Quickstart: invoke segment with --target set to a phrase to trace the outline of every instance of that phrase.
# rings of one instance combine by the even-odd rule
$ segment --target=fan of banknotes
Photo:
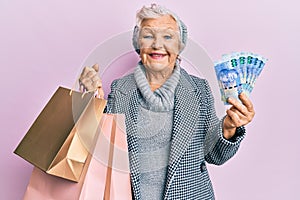
[[[243,91],[248,97],[253,89],[256,81],[263,69],[267,60],[259,55],[247,52],[236,52],[229,54],[223,55],[222,60],[215,62],[214,66],[217,77],[220,90],[221,94],[221,98],[225,105],[227,105],[227,99],[230,97],[238,99],[238,95]]]

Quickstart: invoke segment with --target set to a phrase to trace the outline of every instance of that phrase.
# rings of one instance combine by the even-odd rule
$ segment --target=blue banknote
[[[227,99],[230,97],[238,99],[238,94],[239,94],[243,91],[242,89],[242,85],[240,77],[241,77],[241,71],[236,67],[232,66],[231,62],[229,61],[224,61],[226,62],[222,62],[215,65],[215,70],[217,78],[221,93],[221,98],[227,105]]]

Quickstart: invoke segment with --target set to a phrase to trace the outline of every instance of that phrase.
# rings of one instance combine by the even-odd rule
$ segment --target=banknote
[[[230,97],[237,99],[238,99],[238,94],[239,94],[243,91],[242,89],[242,85],[240,77],[241,77],[241,71],[236,67],[232,65],[231,61],[224,61],[226,62],[221,62],[216,64],[215,66],[215,70],[217,78],[221,93],[221,98],[224,103],[227,104],[227,99]]]
[[[234,52],[230,54],[226,54],[222,56],[222,60],[215,62],[214,66],[220,90],[221,96],[221,100],[225,103],[223,104],[228,104],[227,101],[228,98],[231,97],[239,100],[238,96],[242,91],[248,96],[250,95],[254,87],[255,83],[257,79],[260,75],[264,67],[267,60],[258,54],[254,54],[250,52]]]
[[[249,81],[249,93],[251,93],[254,87],[255,83],[257,79],[261,73],[265,65],[266,61],[264,58],[260,57],[258,57],[256,61],[252,76]]]

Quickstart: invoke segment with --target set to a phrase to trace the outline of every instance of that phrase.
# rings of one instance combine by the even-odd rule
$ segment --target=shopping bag
[[[87,158],[90,150],[93,148],[93,143],[102,113],[106,104],[105,100],[94,98],[93,94],[89,93],[83,96],[82,93],[74,91],[71,93],[70,89],[59,87],[40,114],[34,122],[14,152],[46,173],[77,182],[80,178]]]
[[[132,200],[130,177],[129,162],[126,134],[125,121],[125,116],[121,114],[103,114],[100,124],[100,130],[93,153],[93,156],[89,165],[89,168],[86,174],[81,193],[80,200]]]
[[[92,157],[89,155],[79,180],[76,182],[71,181],[55,176],[48,174],[35,166],[33,170],[26,190],[24,195],[23,200],[79,200],[83,184],[88,168],[90,161]]]
[[[24,200],[37,200],[41,199],[46,200],[117,200],[132,200],[130,179],[129,164],[125,123],[125,119],[124,115],[114,114],[103,114],[96,133],[95,144],[92,154],[89,154],[81,176],[77,183],[56,177],[48,174],[35,167],[34,169],[24,196]]]

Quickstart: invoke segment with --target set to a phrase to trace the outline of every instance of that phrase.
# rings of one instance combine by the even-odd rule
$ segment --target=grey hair
[[[187,29],[186,25],[182,22],[176,14],[169,10],[159,5],[155,4],[151,4],[151,6],[149,7],[144,6],[137,12],[136,17],[136,25],[133,32],[132,42],[136,52],[139,54],[140,53],[139,42],[138,43],[139,37],[139,33],[141,25],[144,19],[157,18],[165,15],[169,15],[174,18],[178,26],[180,34],[180,52],[182,52],[182,51],[186,45],[187,39]]]

